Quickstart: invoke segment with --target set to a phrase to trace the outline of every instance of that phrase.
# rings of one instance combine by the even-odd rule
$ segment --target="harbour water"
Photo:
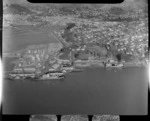
[[[79,73],[70,73],[64,78],[66,79],[44,81],[20,80],[14,81],[4,80],[3,97],[3,113],[8,114],[59,114],[72,114],[76,113],[85,114],[104,114],[137,115],[146,114],[147,110],[147,104],[148,80],[147,69],[143,68],[132,67],[117,71],[110,70],[106,70],[103,68],[88,68],[84,71]]]
[[[37,31],[33,30],[30,28],[20,28],[22,27],[18,28],[6,27],[3,30],[3,52],[7,53],[22,49],[26,48],[28,45],[41,44],[47,44],[53,42],[53,43],[58,42],[53,36],[49,36],[51,31],[50,32],[51,27],[50,26],[47,30],[43,30]]]

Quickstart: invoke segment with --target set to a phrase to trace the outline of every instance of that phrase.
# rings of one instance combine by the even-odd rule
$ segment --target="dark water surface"
[[[3,109],[3,113],[12,114],[75,114],[73,113],[80,114],[104,114],[131,115],[129,114],[135,115],[146,114],[147,110],[148,81],[147,70],[144,68],[127,68],[123,70],[118,71],[106,70],[102,68],[88,69],[80,73],[72,73],[68,74],[66,78],[61,80],[41,81],[33,81],[29,80],[19,81],[14,81],[4,80],[4,91],[3,89],[4,96]]]

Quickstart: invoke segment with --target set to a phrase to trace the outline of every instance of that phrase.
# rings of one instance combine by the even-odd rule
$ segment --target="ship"
[[[87,63],[83,63],[79,62],[80,63],[76,62],[75,65],[75,66],[80,68],[81,67],[88,67],[91,66]]]
[[[66,76],[62,75],[64,76],[58,76],[54,75],[56,76],[43,77],[43,76],[37,79],[38,80],[49,80],[58,79],[62,79]]]
[[[60,72],[56,71],[58,72],[50,72],[46,73],[39,77],[39,80],[46,80],[49,79],[47,80],[54,79],[61,79],[65,77],[64,74],[65,73]]]
[[[65,77],[64,74],[65,73],[59,70],[55,70],[53,71],[48,71],[44,73],[40,74],[42,75],[36,76],[37,81],[38,80],[46,80],[49,79],[47,80],[52,79],[61,79]]]
[[[83,70],[84,69],[77,68],[75,69],[74,69],[70,72],[82,72]]]
[[[111,68],[123,68],[124,67],[123,63],[118,63],[120,64],[116,63],[106,63],[106,65],[104,66]]]

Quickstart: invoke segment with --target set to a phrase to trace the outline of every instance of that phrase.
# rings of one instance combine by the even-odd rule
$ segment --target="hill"
[[[19,4],[12,4],[10,5],[6,7],[5,6],[4,13],[4,14],[8,14],[6,13],[11,14],[20,14],[18,15],[32,14],[33,12],[31,10],[24,6]]]

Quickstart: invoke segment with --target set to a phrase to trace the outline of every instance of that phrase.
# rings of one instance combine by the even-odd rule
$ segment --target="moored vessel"
[[[107,62],[106,67],[115,68],[123,68],[125,66],[121,63],[117,64],[112,63],[114,64],[108,63]]]

